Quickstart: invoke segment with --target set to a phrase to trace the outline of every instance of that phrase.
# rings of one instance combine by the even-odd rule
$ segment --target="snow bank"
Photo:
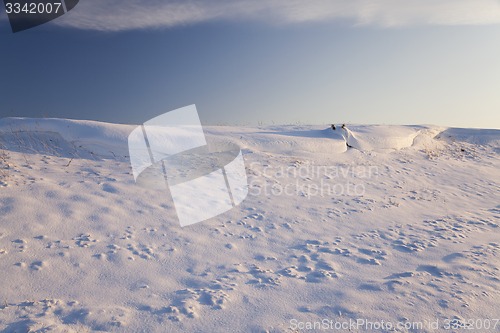
[[[26,148],[28,153],[31,150],[39,152],[43,145],[45,154],[51,148],[57,149],[64,145],[65,152],[81,148],[101,156],[110,157],[119,155],[123,156],[127,155],[127,138],[129,134],[135,127],[131,125],[124,125],[82,120],[56,119],[5,118],[0,120],[0,135],[3,139],[4,145],[18,149]]]
[[[364,126],[350,126],[339,130],[344,131],[347,143],[352,147],[362,151],[366,151],[390,149],[398,150],[412,146],[415,138],[419,133],[420,129],[421,128],[409,126],[370,125]]]
[[[465,142],[473,144],[486,145],[500,147],[500,130],[492,129],[483,129],[461,128],[448,128],[435,137],[438,139],[454,142]]]
[[[346,152],[349,146],[361,151],[399,150],[425,142],[427,146],[432,143],[439,145],[439,141],[458,142],[496,146],[500,146],[500,130],[488,129],[445,128],[433,126],[362,125],[348,126],[344,129],[338,126],[336,130],[322,126],[299,126],[286,125],[257,128],[221,126],[205,126],[204,129],[209,145],[212,138],[229,134],[230,142],[248,150],[258,150],[281,154],[304,153],[336,154]],[[124,156],[128,155],[128,135],[137,127],[133,125],[124,125],[82,120],[14,118],[0,119],[0,135],[4,145],[14,147],[13,141],[30,141],[32,150],[41,150],[36,145],[47,145],[56,142],[59,150],[68,150],[82,148],[97,155],[108,157]],[[36,140],[32,137],[36,132]]]

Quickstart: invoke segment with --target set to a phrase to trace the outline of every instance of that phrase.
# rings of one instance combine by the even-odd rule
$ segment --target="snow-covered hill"
[[[349,126],[334,131],[328,126],[204,127],[208,142],[229,142],[241,147],[251,190],[246,200],[233,210],[204,222],[181,229],[168,191],[136,186],[129,161],[127,139],[134,126],[72,120],[8,118],[0,121],[0,332],[281,332],[310,331],[307,326],[357,322],[352,331],[367,331],[368,325],[386,324],[379,331],[415,332],[436,331],[430,328],[437,320],[442,332],[449,321],[476,326],[499,318],[500,268],[500,130],[444,128],[433,126]],[[500,331],[499,323],[488,331]]]

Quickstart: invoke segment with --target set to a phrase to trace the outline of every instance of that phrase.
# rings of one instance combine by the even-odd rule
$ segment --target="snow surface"
[[[416,332],[442,332],[447,319],[466,324],[468,320],[500,318],[500,194],[500,130],[444,128],[433,126],[352,126],[334,131],[323,126],[204,127],[208,142],[234,144],[243,150],[251,193],[241,205],[228,212],[204,222],[180,228],[168,189],[136,186],[128,157],[127,138],[135,126],[72,120],[7,118],[0,120],[0,332],[285,332],[310,331],[297,326],[326,319],[341,322],[364,319],[373,322],[439,322],[441,330],[403,328],[377,331]],[[488,331],[500,331],[499,324]],[[351,331],[367,331],[362,326]]]

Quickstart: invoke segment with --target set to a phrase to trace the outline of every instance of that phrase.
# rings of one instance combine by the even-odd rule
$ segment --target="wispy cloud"
[[[150,0],[84,0],[72,11],[55,23],[59,25],[83,29],[109,31],[171,27],[217,20],[256,20],[282,24],[345,19],[356,25],[371,25],[387,27],[415,25],[475,25],[500,23],[500,0],[186,0],[182,1]]]

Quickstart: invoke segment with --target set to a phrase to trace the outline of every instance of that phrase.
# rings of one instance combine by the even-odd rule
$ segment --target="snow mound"
[[[364,151],[383,150],[387,149],[398,150],[412,146],[415,138],[419,135],[421,128],[410,126],[369,125],[364,126],[355,126],[338,129],[342,131],[348,145],[359,150]]]
[[[421,134],[424,127],[412,126],[359,125],[345,128],[338,126],[336,130],[317,126],[274,126],[263,128],[257,130],[248,128],[248,132],[242,132],[232,133],[228,130],[233,136],[239,135],[241,139],[237,143],[242,147],[252,150],[261,150],[273,153],[287,154],[302,153],[313,153],[336,154],[346,152],[349,147],[362,151],[398,150],[412,146],[416,137]],[[214,128],[213,133],[220,133],[218,129]],[[432,140],[431,134],[424,134]]]
[[[15,151],[21,151],[27,153],[36,153],[51,154],[62,156],[72,156],[78,151],[85,151],[103,157],[127,156],[127,138],[129,134],[136,126],[113,124],[101,122],[81,120],[57,119],[5,118],[0,120],[0,138],[5,148]]]
[[[448,128],[435,137],[437,139],[444,140],[450,142],[465,142],[473,144],[483,145],[487,145],[499,147],[500,145],[500,130],[492,129],[482,129],[460,128]]]
[[[241,147],[253,151],[262,151],[275,154],[282,154],[287,155],[301,153],[316,153],[325,154],[342,153],[348,150],[344,139],[341,134],[323,127],[315,126],[294,126],[286,125],[284,126],[272,126],[260,128],[239,128],[239,132],[235,132],[229,127],[224,129],[220,129],[216,127],[206,129],[209,136],[214,135],[219,135],[223,133],[233,137],[239,136],[239,140],[234,141]]]

